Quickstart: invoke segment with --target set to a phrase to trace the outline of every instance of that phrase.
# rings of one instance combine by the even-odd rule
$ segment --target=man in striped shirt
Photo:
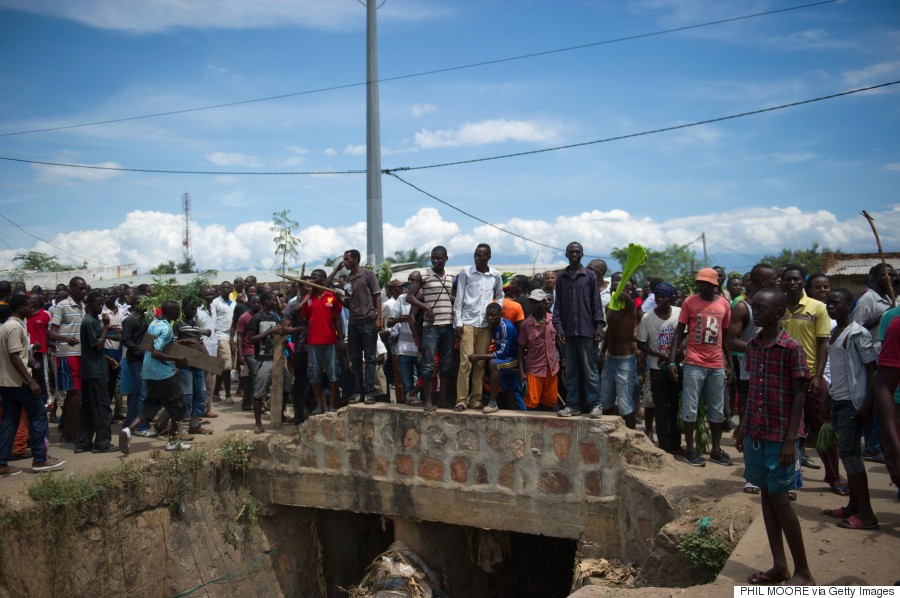
[[[445,265],[448,258],[447,251],[443,246],[435,246],[431,252],[432,266],[420,277],[412,278],[407,297],[407,303],[424,311],[424,321],[421,337],[423,359],[420,377],[423,387],[423,402],[425,411],[432,411],[436,408],[432,403],[432,383],[434,372],[439,362],[440,370],[439,376],[440,384],[438,405],[444,406],[448,383],[452,366],[452,356],[454,341],[452,288],[453,284],[453,276],[445,271]],[[416,297],[421,289],[423,296],[422,301]]]
[[[48,340],[55,341],[58,355],[58,390],[65,392],[65,401],[60,419],[60,427],[65,441],[73,441],[79,426],[80,394],[81,388],[80,371],[81,361],[80,328],[85,313],[83,300],[87,291],[87,284],[82,277],[73,277],[69,283],[69,297],[60,302],[56,306],[51,320]]]

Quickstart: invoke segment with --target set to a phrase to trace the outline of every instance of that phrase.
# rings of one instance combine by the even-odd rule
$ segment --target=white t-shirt
[[[681,309],[672,305],[671,312],[668,318],[664,320],[659,317],[654,310],[649,312],[642,317],[639,324],[637,339],[640,342],[645,342],[649,345],[650,349],[664,354],[668,354],[673,343]],[[648,364],[650,369],[659,369],[659,359],[652,355],[648,355]]]

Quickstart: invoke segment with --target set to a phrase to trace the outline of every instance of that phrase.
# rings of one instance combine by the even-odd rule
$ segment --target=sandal
[[[758,572],[750,576],[746,580],[749,585],[773,585],[780,584],[789,578],[786,576],[774,576],[767,572]]]
[[[458,412],[462,412],[466,410],[466,405],[462,403],[460,403],[455,405],[454,410],[454,411]]]
[[[482,412],[485,414],[491,414],[496,412],[500,409],[496,406],[494,406],[488,405],[483,408]]]
[[[188,427],[188,434],[207,435],[212,435],[213,431],[209,429],[200,426],[196,427]]]
[[[846,507],[841,507],[836,509],[826,509],[821,511],[821,514],[827,516],[843,520],[855,515],[849,512]]]
[[[265,432],[264,428],[261,426],[256,426],[254,429],[254,433],[257,434],[261,434]]]
[[[757,486],[749,482],[744,485],[743,492],[750,494],[759,494],[760,490]]]
[[[830,485],[830,490],[836,495],[844,497],[849,496],[849,490],[847,486],[842,484],[836,484],[834,485]]]
[[[789,500],[793,501],[797,501],[798,497],[797,493],[793,491],[788,491],[788,494]]]
[[[873,523],[866,523],[861,520],[855,515],[850,515],[849,517],[838,522],[837,526],[846,529],[869,530],[879,529],[879,525],[877,521]]]

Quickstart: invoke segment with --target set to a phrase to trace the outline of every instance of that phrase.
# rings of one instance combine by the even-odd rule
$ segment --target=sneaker
[[[130,443],[132,436],[131,430],[127,427],[123,427],[119,434],[119,449],[123,454],[128,455],[130,451]]]
[[[74,448],[74,454],[78,454],[90,451],[92,450],[92,446],[86,446],[76,445]]]
[[[170,452],[180,450],[191,450],[192,445],[183,442],[177,441],[169,441],[165,446],[165,451]]]
[[[882,451],[863,451],[862,456],[864,460],[882,464],[886,463],[885,462],[884,456]]]
[[[729,456],[725,452],[724,450],[719,449],[719,450],[710,454],[709,460],[718,464],[726,466],[731,466],[732,462]]]
[[[227,405],[234,405],[235,402],[234,401],[232,397],[229,396],[224,399],[224,404]]]
[[[348,404],[356,404],[360,402],[361,398],[359,394],[354,394],[349,397],[348,401]]]
[[[319,415],[323,413],[323,410],[321,406],[317,405],[310,413],[310,415]]]
[[[191,435],[183,432],[179,432],[176,436],[177,440],[184,442],[194,441],[194,436]]]
[[[815,460],[815,458],[808,456],[804,455],[801,460],[802,467],[804,467],[815,470],[821,469],[821,464]]]
[[[45,471],[57,469],[64,465],[66,461],[48,456],[46,460],[42,462],[32,461],[31,471],[36,473],[37,472]]]
[[[218,416],[219,415],[210,411],[207,411],[203,416],[203,417],[208,418],[217,418]]]
[[[119,452],[119,447],[110,444],[103,448],[97,447],[94,448],[90,451],[95,454]]]
[[[596,405],[590,410],[589,415],[590,418],[600,418],[602,415],[602,409],[600,405]]]
[[[370,395],[366,395],[364,399],[364,404],[367,405],[371,405],[375,403],[376,402],[374,397]]]
[[[158,436],[158,431],[152,427],[145,430],[139,430],[134,432],[133,434],[141,437],[150,438]]]
[[[685,460],[689,465],[697,467],[705,467],[705,460],[701,457],[700,457],[696,451],[692,450],[693,451],[687,451],[684,456]]]
[[[566,407],[556,413],[560,417],[569,417],[581,414],[580,413],[579,410],[571,407]]]
[[[8,477],[20,474],[22,471],[21,469],[14,466],[7,465],[0,468],[0,478],[4,477]]]

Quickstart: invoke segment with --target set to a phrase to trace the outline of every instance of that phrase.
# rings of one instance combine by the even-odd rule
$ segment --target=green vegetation
[[[726,542],[714,535],[709,528],[700,526],[696,532],[685,534],[678,545],[678,549],[689,561],[696,570],[701,573],[707,583],[713,582],[729,558],[731,550]]]
[[[820,262],[825,253],[833,251],[827,247],[821,247],[815,241],[810,249],[782,249],[779,254],[765,256],[759,261],[762,263],[767,263],[777,268],[790,264],[798,264],[804,267],[807,274],[812,274],[820,271]]]
[[[113,488],[133,488],[143,483],[147,475],[135,462],[125,461],[113,469],[102,470],[91,474],[63,476],[47,472],[39,475],[36,483],[28,487],[28,495],[39,505],[52,508],[83,504],[95,497]]]
[[[430,253],[420,253],[414,248],[411,249],[395,251],[393,256],[385,258],[385,261],[391,264],[399,264],[414,263],[418,267],[424,267],[430,264]]]
[[[696,260],[695,253],[690,244],[681,245],[673,243],[661,250],[646,249],[647,259],[643,266],[638,269],[633,278],[638,286],[642,286],[646,281],[648,276],[657,276],[669,281],[673,280],[677,275],[684,273],[690,273],[692,265]],[[614,247],[609,254],[623,266],[626,261],[629,247]],[[691,289],[689,294],[693,292],[693,285]]]
[[[251,456],[254,450],[254,445],[252,441],[239,435],[232,434],[225,437],[221,442],[218,450],[220,463],[222,467],[233,472],[244,472],[248,468]]]

